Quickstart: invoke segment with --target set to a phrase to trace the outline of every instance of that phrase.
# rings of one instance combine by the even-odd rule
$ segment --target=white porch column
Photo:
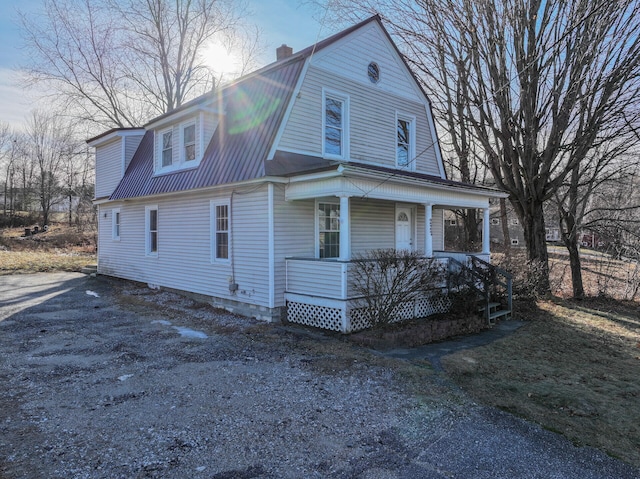
[[[350,260],[351,245],[350,242],[350,219],[349,196],[343,195],[345,196],[340,196],[340,213],[339,222],[340,226],[339,237],[340,244],[339,259],[345,261]]]
[[[490,254],[490,208],[483,208],[483,223],[482,246],[482,254]]]
[[[433,257],[433,240],[431,228],[432,218],[432,204],[428,203],[424,204],[425,212],[425,238],[424,251],[426,257]]]

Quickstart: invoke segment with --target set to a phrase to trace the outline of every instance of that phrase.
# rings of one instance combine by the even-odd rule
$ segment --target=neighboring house
[[[214,304],[253,317],[277,321],[284,312],[290,321],[346,332],[366,326],[352,314],[348,281],[351,257],[371,249],[391,248],[421,251],[426,257],[451,255],[443,251],[443,210],[450,208],[480,208],[485,221],[481,258],[489,259],[489,199],[505,195],[494,190],[446,180],[429,101],[376,16],[295,54],[287,46],[279,47],[277,61],[212,93],[201,96],[139,128],[111,130],[87,142],[96,148],[96,200],[99,210],[98,273],[209,296]],[[417,312],[423,316],[439,308],[427,302]]]

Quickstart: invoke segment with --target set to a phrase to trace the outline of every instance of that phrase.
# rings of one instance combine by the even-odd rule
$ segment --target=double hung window
[[[119,208],[117,209],[113,209],[112,212],[112,239],[115,240],[120,240],[120,231],[121,217],[120,210]]]
[[[319,202],[317,205],[318,229],[318,258],[338,258],[340,253],[340,208],[339,204],[333,203],[325,203]]]
[[[212,262],[228,262],[230,258],[230,203],[227,201],[211,201],[211,239],[212,251],[211,258]]]
[[[196,156],[195,128],[195,123],[193,123],[188,125],[183,128],[183,139],[184,157],[184,161],[191,161],[195,160]]]
[[[348,130],[349,100],[347,96],[335,93],[325,91],[323,95],[323,156],[342,159],[348,158]]]
[[[172,144],[173,136],[173,132],[170,130],[161,134],[162,147],[161,152],[161,163],[163,168],[173,165],[173,142]]]
[[[158,206],[146,206],[146,241],[145,247],[147,256],[158,256]]]
[[[415,119],[408,117],[397,116],[396,123],[396,164],[398,168],[413,170],[415,169]]]

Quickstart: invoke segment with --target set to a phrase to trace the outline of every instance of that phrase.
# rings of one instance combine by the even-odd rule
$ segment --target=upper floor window
[[[184,161],[191,161],[195,160],[196,156],[195,126],[194,122],[183,127],[183,135]]]
[[[347,96],[332,92],[324,91],[323,94],[323,156],[338,158],[342,159],[347,157],[348,141],[348,106],[349,102]]]
[[[398,115],[396,122],[396,133],[397,137],[396,146],[396,164],[398,168],[415,169],[415,120],[410,117],[405,117]]]
[[[202,116],[194,118],[192,117],[180,123],[176,122],[171,126],[156,132],[155,155],[155,174],[168,173],[185,168],[191,168],[197,166],[202,157],[204,146],[202,143],[206,132],[203,132],[204,122]]]
[[[173,132],[171,130],[161,133],[162,151],[161,149],[162,161],[162,167],[172,166],[173,162]]]

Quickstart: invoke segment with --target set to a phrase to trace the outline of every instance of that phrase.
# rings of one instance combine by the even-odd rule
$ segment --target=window
[[[348,97],[339,94],[324,92],[323,99],[323,152],[324,156],[342,159],[348,157]]]
[[[158,256],[158,206],[146,206],[146,254],[149,256]]]
[[[230,248],[230,206],[229,202],[217,202],[211,201],[211,210],[212,262],[225,262],[229,260]]]
[[[380,71],[379,67],[376,62],[372,62],[368,65],[368,69],[367,71],[369,80],[373,83],[375,84],[379,82],[380,78]]]
[[[183,141],[184,161],[191,161],[195,160],[196,156],[195,131],[195,123],[191,123],[183,128]]]
[[[120,240],[120,221],[121,223],[120,209],[113,209],[112,212],[112,239],[115,240]]]
[[[398,168],[404,168],[413,170],[415,165],[415,138],[414,118],[397,116],[396,127],[396,164]]]
[[[162,167],[172,166],[173,160],[172,130],[164,132],[161,136],[162,140],[162,157],[161,155],[162,163]]]
[[[318,221],[318,258],[338,258],[340,253],[340,209],[339,204],[331,203],[318,203],[317,209]]]

